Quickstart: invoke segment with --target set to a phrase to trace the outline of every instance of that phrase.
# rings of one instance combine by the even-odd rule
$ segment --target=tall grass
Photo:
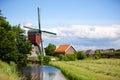
[[[23,79],[19,77],[18,74],[17,70],[16,69],[16,64],[12,62],[10,62],[10,65],[4,62],[0,61],[0,80],[19,80]]]
[[[55,62],[51,62],[50,64],[61,69],[63,73],[68,79],[69,80],[120,80],[120,59],[100,59],[98,60],[88,60],[72,61],[65,61],[61,62],[59,61]]]

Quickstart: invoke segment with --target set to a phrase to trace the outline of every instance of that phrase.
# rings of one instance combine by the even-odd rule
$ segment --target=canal
[[[59,69],[56,68],[51,66],[45,66],[31,65],[32,66],[25,67],[22,72],[23,72],[24,78],[25,76],[24,80],[67,80],[65,78]]]

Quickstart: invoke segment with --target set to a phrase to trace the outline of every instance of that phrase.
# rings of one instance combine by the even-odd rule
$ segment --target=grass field
[[[51,62],[50,65],[54,66],[61,69],[61,70],[68,80],[120,80],[120,59],[101,59],[97,60],[87,59],[87,60],[71,61],[59,61]]]

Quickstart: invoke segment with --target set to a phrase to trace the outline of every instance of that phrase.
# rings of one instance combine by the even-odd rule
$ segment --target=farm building
[[[62,54],[73,54],[77,51],[73,48],[73,46],[69,44],[64,44],[66,45],[62,45],[58,46],[58,47],[55,51],[56,56],[57,55]]]

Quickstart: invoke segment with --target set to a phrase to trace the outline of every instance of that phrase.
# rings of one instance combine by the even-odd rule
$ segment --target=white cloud
[[[91,50],[100,49],[104,49],[106,48],[102,47],[101,48],[97,46],[85,46],[84,45],[76,47],[79,49],[77,50],[86,50],[93,49]]]
[[[120,25],[103,26],[97,26],[81,25],[74,25],[70,26],[58,27],[48,28],[44,28],[44,30],[45,30],[57,33],[57,37],[56,38],[52,38],[48,37],[49,38],[43,37],[44,41],[45,39],[49,42],[46,42],[47,44],[51,42],[54,42],[52,43],[57,45],[64,44],[71,44],[78,50],[93,49],[101,49],[114,48],[118,48],[120,47],[119,43],[120,43],[119,37],[120,39]]]
[[[57,33],[57,36],[56,37],[51,35],[45,34],[43,34],[43,40],[46,47],[49,43],[52,43],[56,45],[57,46],[61,44],[72,44],[75,48],[77,50],[95,49],[101,49],[114,48],[118,48],[120,47],[119,42],[120,44],[120,25],[103,26],[97,26],[81,25],[73,25],[71,26],[67,26],[61,27],[63,26],[58,27],[54,27],[44,28],[42,29],[44,30]],[[31,25],[30,23],[28,26]]]
[[[32,27],[32,24],[31,23],[23,22],[22,23],[23,26]]]
[[[113,40],[110,44],[113,46],[115,46],[113,47],[118,49],[119,48],[120,50],[120,44],[119,46],[120,42],[120,38]]]
[[[114,41],[114,44],[120,44],[120,39],[118,39]]]
[[[62,36],[66,37],[71,36],[83,38],[98,38],[96,39],[103,38],[116,38],[120,37],[120,31],[119,33],[120,29],[120,25],[105,26],[96,26],[82,25],[74,25],[70,26],[62,27],[46,28],[46,30],[54,32],[56,32],[58,36]]]

